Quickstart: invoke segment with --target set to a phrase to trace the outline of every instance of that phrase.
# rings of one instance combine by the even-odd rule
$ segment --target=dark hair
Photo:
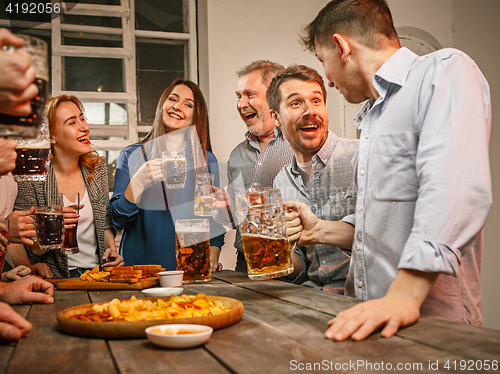
[[[45,116],[47,119],[50,133],[55,134],[56,114],[56,110],[61,103],[68,102],[72,102],[79,108],[82,113],[84,113],[84,107],[80,100],[74,96],[70,95],[62,95],[49,98],[45,110]],[[86,182],[91,183],[97,163],[102,159],[95,150],[91,150],[89,153],[79,156],[79,162],[80,166],[88,170],[89,174]],[[53,145],[51,143],[51,156],[54,160],[56,156],[53,149]]]
[[[378,49],[388,43],[391,45],[399,47],[399,39],[395,30],[391,13],[386,0],[332,0],[321,10],[313,21],[303,29],[303,34],[299,42],[308,50],[315,53],[315,42],[328,47],[333,45],[333,40],[332,36],[336,33],[348,35],[355,39],[363,45],[372,49]]]
[[[266,94],[266,99],[270,110],[273,110],[279,113],[279,108],[281,101],[281,95],[280,86],[287,81],[296,79],[307,82],[315,82],[319,84],[322,90],[324,100],[326,101],[327,94],[323,79],[315,69],[302,65],[291,65],[274,77],[268,87]]]
[[[243,67],[236,72],[239,78],[254,72],[255,71],[261,71],[261,78],[264,85],[267,86],[273,77],[278,73],[284,70],[284,66],[280,64],[267,60],[257,60]]]
[[[163,105],[174,88],[178,85],[183,85],[189,88],[193,94],[194,103],[193,124],[196,128],[197,133],[206,160],[206,151],[212,151],[210,138],[208,112],[207,104],[201,91],[198,85],[192,81],[181,78],[177,78],[167,87],[160,97],[156,110],[155,118],[151,130],[139,143],[144,143],[152,140],[160,136],[164,135],[168,132],[163,123],[162,114]]]

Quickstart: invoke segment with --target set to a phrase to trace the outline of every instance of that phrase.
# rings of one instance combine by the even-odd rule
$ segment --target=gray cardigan
[[[88,170],[81,168],[87,191],[92,208],[98,246],[98,254],[99,262],[102,263],[102,257],[105,251],[104,240],[104,232],[108,229],[115,231],[110,219],[108,178],[106,165],[104,161],[100,161],[96,166],[95,172],[91,183],[86,182],[89,174]],[[52,166],[50,166],[47,175],[46,181],[38,182],[24,182],[18,183],[18,192],[14,209],[17,210],[25,210],[29,209],[33,206],[51,206],[60,205],[59,200],[59,192],[55,175]],[[55,278],[69,278],[68,259],[67,255],[56,251],[49,251],[45,254],[41,256],[34,254],[29,246],[25,246],[29,259],[31,264],[40,263],[46,263],[51,270]]]

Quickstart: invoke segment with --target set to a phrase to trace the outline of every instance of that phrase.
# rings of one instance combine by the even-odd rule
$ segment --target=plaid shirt
[[[234,206],[234,198],[237,193],[247,190],[252,186],[257,186],[261,188],[272,188],[274,179],[281,169],[290,163],[293,153],[280,128],[276,127],[274,130],[275,136],[261,151],[257,137],[249,132],[245,134],[246,139],[234,148],[230,155],[228,162],[228,192],[231,197],[231,205],[233,208],[233,215],[235,215]],[[241,234],[238,227],[237,229],[234,246],[242,253],[243,249]]]
[[[358,150],[359,141],[355,139],[346,139],[338,137],[330,131],[327,140],[317,154],[312,157],[312,167],[308,189],[304,184],[300,170],[294,157],[289,166],[285,167],[277,176],[274,183],[280,190],[284,201],[290,200],[305,203],[318,218],[330,221],[339,221],[346,216],[355,213],[356,195],[351,161]],[[325,244],[318,244],[299,248],[307,257],[307,271],[310,281],[304,284],[330,292],[344,294],[344,287],[349,267],[349,258],[345,251],[333,246]]]

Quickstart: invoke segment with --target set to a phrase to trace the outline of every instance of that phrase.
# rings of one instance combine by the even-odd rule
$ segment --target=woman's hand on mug
[[[162,165],[162,161],[159,157],[158,159],[151,160],[142,165],[134,175],[131,180],[124,194],[125,196],[130,202],[137,203],[140,201],[146,185],[160,179],[163,179]]]
[[[213,209],[215,210],[227,208],[229,206],[230,196],[229,194],[224,188],[212,186],[213,194]]]

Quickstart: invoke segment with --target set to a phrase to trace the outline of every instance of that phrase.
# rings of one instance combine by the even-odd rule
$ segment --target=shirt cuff
[[[356,223],[356,214],[352,214],[344,217],[340,222],[345,222],[349,224],[350,224],[355,227]]]
[[[457,275],[461,261],[461,252],[457,249],[452,248],[445,244],[437,242],[416,233],[412,233],[408,239],[401,257],[398,267],[398,269],[410,269],[424,272],[441,273],[448,275],[458,276]]]
[[[112,210],[116,213],[121,216],[131,216],[135,214],[139,211],[139,208],[137,204],[131,202],[123,195],[122,194],[119,198],[115,199],[113,199],[111,204],[112,206]]]

